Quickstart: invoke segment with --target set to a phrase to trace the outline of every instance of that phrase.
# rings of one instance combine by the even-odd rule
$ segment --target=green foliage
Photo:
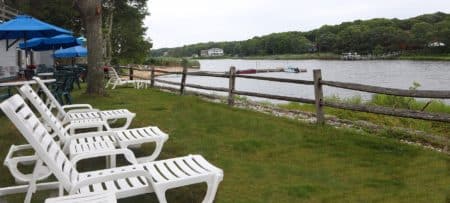
[[[119,1],[115,1],[114,19],[112,35],[113,59],[113,64],[126,64],[130,63],[143,64],[149,55],[152,45],[150,41],[144,38],[147,29],[143,23],[144,18],[148,15],[146,4],[147,0],[135,0]]]
[[[377,56],[380,55],[384,53],[384,48],[382,47],[384,46],[378,45],[374,48],[373,53],[373,54]]]
[[[395,19],[384,19],[358,20],[351,22],[345,22],[339,25],[326,25],[314,30],[307,32],[292,32],[276,33],[264,36],[260,36],[244,41],[222,42],[214,42],[202,43],[174,48],[166,48],[152,51],[154,56],[162,56],[164,52],[168,52],[169,56],[184,57],[192,56],[194,54],[199,54],[200,50],[216,47],[224,49],[225,54],[229,56],[238,56],[242,57],[271,55],[302,54],[314,52],[331,52],[339,54],[343,52],[358,52],[364,54],[380,54],[388,52],[417,50],[418,49],[423,49],[434,54],[443,53],[448,53],[450,50],[450,37],[450,15],[445,13],[438,12],[438,13],[424,15],[413,18],[403,20]],[[444,48],[429,48],[426,44],[436,41],[443,42],[448,46]]]
[[[114,63],[142,63],[148,58],[152,45],[150,41],[144,38],[146,30],[143,23],[143,19],[148,15],[147,8],[147,0],[115,0],[112,34],[112,55]],[[30,0],[5,0],[6,4],[21,11],[22,12],[33,16],[39,19],[73,31],[75,35],[84,35],[85,29],[82,24],[79,13],[73,6],[72,1],[68,0],[46,0],[42,1]],[[107,23],[105,19],[106,15],[103,15],[103,24]],[[107,9],[103,9],[104,12],[108,12]]]

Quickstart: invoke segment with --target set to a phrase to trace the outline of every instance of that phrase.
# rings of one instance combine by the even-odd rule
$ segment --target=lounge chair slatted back
[[[35,115],[22,98],[18,95],[14,95],[14,96],[0,104],[0,107],[3,111],[5,113],[35,150],[37,154],[51,171],[52,171],[63,187],[68,191],[70,191],[72,185],[78,181],[79,175],[78,171],[73,166],[59,146],[53,139],[44,126]]]
[[[21,94],[29,100],[36,108],[42,117],[47,121],[46,123],[52,128],[54,136],[55,136],[64,143],[65,143],[68,138],[69,140],[70,135],[68,133],[64,128],[62,124],[53,114],[43,101],[32,88],[30,85],[26,84],[19,88],[20,95]]]
[[[116,70],[112,67],[111,67],[108,69],[108,73],[109,79],[112,81],[110,82],[121,81],[121,79]]]
[[[58,119],[61,119],[65,117],[66,116],[66,112],[65,111],[59,103],[58,101],[47,87],[40,78],[37,77],[33,78],[40,87],[43,92],[44,92],[47,98],[46,103],[47,106],[52,112],[55,107],[58,117],[61,117]]]

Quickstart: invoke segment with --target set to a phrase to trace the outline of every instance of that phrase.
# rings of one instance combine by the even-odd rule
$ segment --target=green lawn
[[[215,202],[405,202],[450,202],[450,156],[401,143],[395,139],[373,136],[350,130],[338,129],[328,126],[317,126],[246,110],[231,108],[223,104],[210,103],[193,96],[180,96],[155,90],[140,90],[120,88],[109,92],[109,97],[100,98],[83,96],[79,90],[74,97],[75,103],[89,103],[101,109],[125,108],[137,113],[132,127],[156,125],[171,135],[161,154],[161,159],[192,154],[202,154],[212,163],[224,170],[224,180],[221,184]],[[0,156],[5,158],[9,145],[23,143],[20,134],[5,117],[0,116],[1,137],[0,142]],[[205,189],[204,184],[169,191],[167,195],[170,202],[200,202]],[[0,181],[2,186],[12,184],[13,180],[5,167],[0,167]],[[146,195],[124,200],[123,202],[157,202],[155,195]],[[20,197],[11,197],[12,202],[21,202]],[[37,200],[45,197],[46,193],[39,193]]]

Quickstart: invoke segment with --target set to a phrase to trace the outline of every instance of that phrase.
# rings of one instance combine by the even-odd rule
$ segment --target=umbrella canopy
[[[77,40],[78,43],[83,46],[86,44],[87,40],[84,36],[80,36],[82,37],[78,37]]]
[[[81,45],[75,37],[71,35],[62,34],[49,38],[34,38],[26,41],[26,43],[24,42],[20,43],[19,46],[21,49],[25,49],[25,46],[27,49],[31,49],[35,51],[39,51],[54,50],[62,48],[66,48]]]
[[[32,47],[36,47],[39,46],[44,43],[44,41],[48,38],[40,37],[38,38],[34,38],[26,41],[26,44],[28,48]],[[19,45],[21,49],[25,49],[25,43],[23,42],[22,41]]]
[[[86,57],[88,52],[86,48],[81,46],[74,46],[76,47],[65,48],[67,49],[62,49],[55,51],[54,56],[56,58],[67,58],[82,57]]]
[[[51,37],[60,34],[72,34],[72,32],[64,29],[41,21],[32,17],[24,15],[20,15],[15,18],[11,20],[4,23],[0,24],[0,39],[30,39],[40,37]]]

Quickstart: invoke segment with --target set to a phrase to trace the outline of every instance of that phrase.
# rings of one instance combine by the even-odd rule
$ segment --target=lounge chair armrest
[[[77,113],[92,112],[100,112],[100,111],[99,109],[95,109],[91,108],[92,109],[85,108],[87,109],[72,109],[68,111],[67,110],[67,114],[73,113]]]
[[[129,162],[132,164],[138,164],[138,163],[134,154],[131,150],[122,148],[118,149],[108,150],[97,151],[86,154],[82,154],[78,155],[71,159],[71,162],[76,165],[79,161],[86,159],[101,157],[104,157],[112,155],[118,155],[122,154],[127,160]]]
[[[4,165],[6,165],[9,163],[7,162],[13,159],[13,157],[14,153],[18,151],[23,150],[33,149],[33,147],[29,144],[25,144],[23,145],[11,145],[11,146],[5,159],[4,160]],[[27,156],[22,156],[25,157],[29,157]]]
[[[76,193],[80,188],[88,186],[93,184],[100,183],[108,181],[112,181],[116,180],[121,179],[132,177],[142,176],[146,178],[151,186],[148,187],[154,188],[153,187],[153,182],[152,177],[149,172],[144,170],[145,169],[138,169],[136,170],[119,172],[115,173],[105,173],[101,175],[93,177],[88,178],[83,180],[80,180],[69,192],[70,195]]]
[[[66,105],[62,106],[63,109],[67,111],[67,109],[93,109],[93,107],[89,104],[73,104],[71,105]]]

